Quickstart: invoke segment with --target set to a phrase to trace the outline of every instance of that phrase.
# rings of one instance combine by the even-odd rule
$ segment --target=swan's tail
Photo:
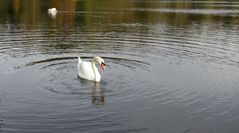
[[[81,56],[78,56],[78,61],[77,68],[78,72],[80,68],[80,65],[82,61],[80,57]]]
[[[83,61],[81,59],[79,55],[78,58],[78,63],[81,62]]]

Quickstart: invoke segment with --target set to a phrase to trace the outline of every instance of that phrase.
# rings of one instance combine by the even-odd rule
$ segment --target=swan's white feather
[[[94,62],[92,62],[82,61],[80,57],[78,57],[78,67],[77,65],[78,72],[78,76],[85,79],[99,82],[101,78],[100,74],[97,68],[96,67]]]
[[[48,13],[57,13],[57,12],[56,8],[50,8],[49,10],[48,8]]]

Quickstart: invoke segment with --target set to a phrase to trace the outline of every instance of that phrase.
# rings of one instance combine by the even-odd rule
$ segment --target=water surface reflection
[[[36,0],[0,0],[0,71],[0,127],[3,132],[100,132],[162,132],[166,133],[177,132],[186,132],[191,133],[198,132],[237,133],[239,116],[238,92],[239,82],[239,38],[238,34],[239,24],[239,3],[235,1],[176,1],[110,0],[63,0],[59,1],[53,0],[48,1]],[[98,55],[104,58],[108,65],[106,71],[102,72],[102,80],[99,84],[89,81],[83,80],[77,77],[77,57],[81,56],[84,60],[90,60],[93,55]],[[58,12],[54,17],[48,14],[47,9],[56,7]]]

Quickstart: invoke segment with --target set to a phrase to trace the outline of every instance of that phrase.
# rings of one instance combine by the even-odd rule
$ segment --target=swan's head
[[[47,10],[49,11],[47,12],[52,13],[56,13],[57,12],[56,8],[51,8]]]
[[[52,8],[52,11],[57,11],[56,8]]]
[[[96,63],[100,64],[100,65],[103,71],[104,70],[105,70],[106,65],[104,61],[101,57],[97,56],[95,56],[92,61]]]

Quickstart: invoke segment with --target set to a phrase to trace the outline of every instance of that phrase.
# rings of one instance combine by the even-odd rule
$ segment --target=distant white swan
[[[50,8],[49,10],[48,8],[48,13],[51,14],[56,14],[57,12],[56,8]]]
[[[97,56],[95,56],[90,62],[84,61],[83,62],[79,56],[78,59],[78,63],[77,67],[78,71],[78,76],[85,79],[93,81],[100,82],[101,78],[101,76],[96,66],[96,64],[100,64],[100,68],[101,66],[102,70],[105,70],[106,65],[105,65],[104,61],[101,57]]]

